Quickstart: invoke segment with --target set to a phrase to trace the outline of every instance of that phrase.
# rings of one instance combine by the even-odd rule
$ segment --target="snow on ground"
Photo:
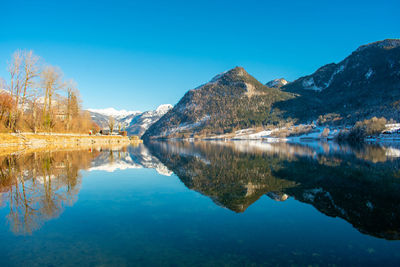
[[[279,128],[278,128],[271,130],[265,130],[257,131],[256,129],[252,128],[247,128],[249,129],[244,129],[236,131],[234,134],[226,134],[209,137],[206,139],[216,140],[221,139],[225,139],[246,140],[259,140],[263,139],[263,140],[267,139],[271,139],[271,141],[278,139],[278,138],[270,137],[272,133],[279,130]],[[285,138],[279,138],[281,140],[285,140]]]
[[[400,149],[395,148],[391,147],[389,147],[384,150],[386,150],[385,152],[386,156],[396,158],[400,157]]]

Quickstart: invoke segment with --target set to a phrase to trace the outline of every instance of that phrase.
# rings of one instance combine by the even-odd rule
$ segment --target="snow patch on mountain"
[[[166,113],[171,109],[174,107],[170,104],[163,104],[159,106],[158,106],[156,110],[154,110],[158,113],[162,113],[164,114]]]
[[[305,90],[306,89],[318,91],[321,91],[323,88],[316,86],[314,81],[313,77],[309,77],[311,78],[308,78],[304,80],[303,80],[302,84]]]
[[[365,75],[366,79],[369,79],[373,74],[374,73],[372,69],[370,67],[368,71]]]
[[[287,84],[288,84],[288,81],[283,78],[278,78],[280,79],[275,79],[266,83],[266,86],[274,88],[278,88]]]

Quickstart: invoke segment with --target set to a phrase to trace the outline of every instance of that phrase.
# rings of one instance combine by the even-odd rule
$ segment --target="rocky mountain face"
[[[276,79],[272,80],[265,84],[268,87],[275,88],[279,88],[288,84],[289,83],[286,79],[282,78],[278,78],[280,79]]]
[[[93,121],[98,124],[102,128],[108,128],[108,122],[110,117],[113,117],[117,126],[120,123],[122,127],[127,131],[129,135],[135,135],[142,136],[145,131],[154,123],[158,120],[166,113],[171,109],[172,109],[172,105],[168,104],[164,104],[159,106],[156,110],[146,111],[147,112],[133,111],[129,111],[123,110],[119,111],[112,108],[98,110],[94,109],[89,109],[90,114]],[[115,127],[118,128],[118,126]]]
[[[278,101],[283,101],[291,98],[292,94],[280,90],[276,88],[270,88],[262,84],[240,67],[237,67],[229,71],[216,76],[209,82],[195,89],[188,91],[173,109],[165,115],[148,129],[144,136],[146,138],[161,138],[180,137],[203,136],[210,134],[219,134],[233,131],[235,129],[245,128],[255,125],[269,124],[278,123],[281,119],[279,115],[279,111],[272,109],[272,104]]]
[[[284,91],[297,94],[297,97],[285,103],[281,103],[277,107],[287,110],[287,115],[304,120],[314,119],[321,115],[333,120],[352,123],[356,121],[374,116],[382,116],[399,120],[400,96],[400,39],[389,39],[361,46],[350,55],[340,62],[325,65],[310,75],[302,77],[282,87]]]

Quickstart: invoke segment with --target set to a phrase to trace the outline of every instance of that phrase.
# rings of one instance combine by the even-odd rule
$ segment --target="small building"
[[[106,129],[102,129],[101,131],[100,129],[100,134],[103,135],[110,135],[110,130]]]

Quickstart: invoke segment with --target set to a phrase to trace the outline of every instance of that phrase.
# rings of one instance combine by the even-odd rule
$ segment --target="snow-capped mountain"
[[[169,104],[164,104],[159,106],[156,110],[150,111],[145,112],[135,117],[127,128],[127,130],[130,134],[135,135],[142,136],[148,128],[156,122],[170,110],[174,107],[173,106]]]
[[[280,79],[275,79],[271,81],[270,81],[267,83],[265,85],[272,88],[279,88],[283,86],[288,84],[288,81],[287,80],[283,78],[278,78]]]
[[[137,115],[143,113],[140,111],[129,111],[122,109],[124,110],[117,110],[114,108],[107,108],[105,109],[88,109],[88,111],[110,117],[110,116],[116,119],[118,119],[126,117],[132,115]]]
[[[118,124],[121,124],[122,129],[126,129],[130,135],[136,135],[140,136],[153,124],[169,111],[173,106],[169,104],[162,104],[154,110],[142,112],[138,111],[117,110],[113,108],[101,109],[87,109],[90,113],[92,120],[96,123],[102,128],[108,128],[108,122],[110,117],[113,117],[115,120],[116,129]]]

